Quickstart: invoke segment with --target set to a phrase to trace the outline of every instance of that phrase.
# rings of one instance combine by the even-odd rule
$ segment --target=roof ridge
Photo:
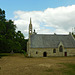
[[[69,36],[69,34],[32,34],[35,35],[52,35],[63,36]]]

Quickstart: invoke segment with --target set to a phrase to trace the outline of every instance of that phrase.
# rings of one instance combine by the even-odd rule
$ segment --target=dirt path
[[[0,75],[51,75],[49,74],[54,75],[62,75],[62,71],[61,73],[60,69],[65,68],[64,66],[59,63],[75,63],[75,57],[58,57],[44,58],[26,58],[23,56],[19,57],[21,56],[6,56],[8,57],[4,57],[0,59],[0,69],[1,67],[0,71]]]

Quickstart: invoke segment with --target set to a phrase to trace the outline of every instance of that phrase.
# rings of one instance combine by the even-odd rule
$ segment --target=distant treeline
[[[1,9],[0,10],[0,53],[7,53],[12,51],[15,52],[22,52],[22,50],[28,51],[27,50],[27,41],[29,40],[25,40],[25,38],[23,34],[22,35],[21,31],[17,31],[16,33],[16,24],[15,26],[12,20],[6,20],[5,15],[5,11]]]

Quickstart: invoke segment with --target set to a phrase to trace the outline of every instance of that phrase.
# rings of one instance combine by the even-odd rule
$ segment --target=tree
[[[5,11],[0,8],[0,21],[5,21],[6,20],[5,17]]]
[[[16,31],[16,35],[15,40],[20,43],[22,50],[25,50],[25,42],[24,35],[20,32],[22,31],[18,31],[17,33]]]
[[[5,22],[6,30],[6,34],[5,34],[7,39],[12,39],[10,40],[14,39],[14,38],[16,31],[15,33],[16,28],[16,24],[15,26],[12,20],[7,21]]]
[[[5,52],[3,53],[7,52],[11,52],[13,50],[15,52],[20,52],[21,50],[25,50],[26,52],[27,41],[23,38],[25,38],[23,34],[22,35],[21,31],[16,32],[16,25],[13,24],[15,23],[11,20],[6,20],[5,17],[5,11],[1,9],[0,10],[0,52]]]

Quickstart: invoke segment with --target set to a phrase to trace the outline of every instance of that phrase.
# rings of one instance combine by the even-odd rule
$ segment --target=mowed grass
[[[3,56],[0,60],[0,75],[75,75],[75,57],[52,57],[38,58],[27,58],[23,56],[25,55],[21,54],[16,54],[15,52],[15,54],[11,56],[12,55],[7,54],[10,56]]]
[[[24,54],[22,53],[12,53],[14,54],[10,53],[0,53],[0,57],[9,56],[20,56]]]
[[[51,68],[53,69],[50,68],[45,71],[50,72],[54,74],[55,75],[57,75],[57,70],[59,73],[59,75],[75,75],[75,64],[69,63],[61,63],[61,66],[65,66],[64,67],[59,69],[55,69]],[[59,62],[59,64],[60,64],[60,63]]]
[[[64,75],[75,75],[75,64],[69,63],[64,63],[62,64],[66,66],[65,70],[64,67],[62,71]]]

